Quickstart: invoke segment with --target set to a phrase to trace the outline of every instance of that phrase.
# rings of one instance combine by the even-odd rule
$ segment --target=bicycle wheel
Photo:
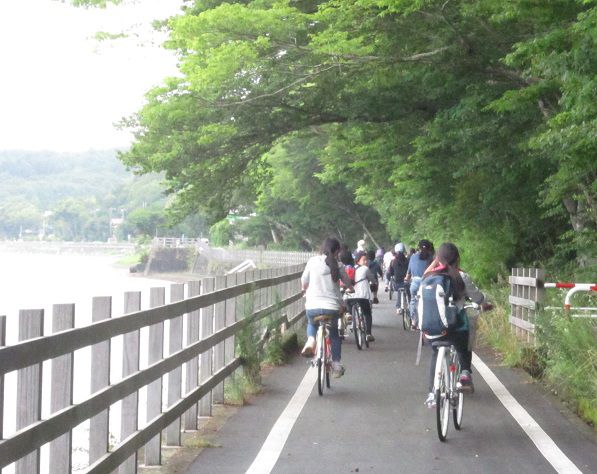
[[[449,399],[449,369],[447,361],[440,347],[440,353],[438,356],[437,364],[442,364],[439,365],[441,372],[439,379],[439,386],[436,390],[435,396],[436,400],[436,414],[437,430],[440,441],[446,441],[449,423],[450,400]]]
[[[391,282],[390,281],[389,290],[389,300],[392,300],[392,296],[394,291],[393,287],[393,283]]]
[[[453,406],[453,420],[455,428],[459,431],[462,427],[463,409],[464,396],[463,392],[457,389],[457,383],[461,369],[456,355],[456,359],[454,362],[456,365],[456,369],[453,373],[453,382],[452,386],[453,394],[453,398],[452,402]]]
[[[327,388],[329,389],[331,385],[330,380],[330,375],[332,368],[331,344],[330,340],[326,338],[326,347],[325,370],[325,380]]]
[[[324,391],[324,384],[326,369],[324,361],[320,358],[319,357],[317,361],[318,379],[318,392],[320,396],[322,396]]]
[[[363,340],[362,333],[360,329],[359,316],[360,313],[358,304],[354,304],[352,308],[352,315],[353,331],[355,338],[355,342],[359,350],[362,350]]]
[[[361,335],[362,340],[365,344],[366,347],[369,348],[369,342],[367,339],[367,326],[364,315],[361,309],[360,308],[358,312],[359,314],[359,327]]]

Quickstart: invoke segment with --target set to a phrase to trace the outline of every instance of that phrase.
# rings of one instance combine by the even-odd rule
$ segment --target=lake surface
[[[124,293],[128,291],[142,291],[142,309],[149,308],[149,290],[153,287],[166,287],[166,297],[168,302],[170,281],[145,278],[129,274],[128,269],[114,266],[121,256],[106,256],[71,254],[22,253],[0,250],[0,315],[7,316],[7,345],[14,344],[18,339],[18,314],[20,309],[44,309],[44,334],[50,334],[53,304],[75,303],[75,323],[77,327],[89,324],[91,320],[91,305],[93,296],[112,296],[112,317],[123,315]],[[74,375],[74,402],[79,402],[89,396],[89,385],[90,349],[82,349],[75,352]],[[4,432],[6,437],[15,432],[16,373],[7,374],[5,382]],[[73,430],[74,470],[82,469],[87,463],[88,422]],[[111,383],[117,382],[121,378],[122,358],[122,336],[112,339],[111,368]],[[49,416],[49,380],[50,360],[44,363],[42,401],[42,418]],[[110,431],[115,440],[119,439],[119,404],[115,404],[110,411]],[[146,329],[141,331],[142,342],[141,353],[141,366],[146,365]],[[41,458],[42,472],[48,472],[48,453],[46,448],[42,448]],[[145,393],[143,389],[140,393],[140,413],[144,414]],[[9,468],[2,472],[8,473],[13,471]]]

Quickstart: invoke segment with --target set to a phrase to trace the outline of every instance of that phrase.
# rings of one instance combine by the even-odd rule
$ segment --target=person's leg
[[[431,362],[429,373],[429,388],[428,392],[431,393],[433,392],[434,379],[435,375],[435,370],[438,354],[438,349],[437,347],[431,346],[432,347],[432,351]]]
[[[418,326],[418,318],[416,304],[417,306],[417,293],[420,285],[421,279],[416,277],[412,279],[410,286],[411,299],[410,301],[409,308],[411,316],[412,321]]]
[[[363,313],[367,327],[367,329],[366,333],[371,336],[372,324],[372,310],[370,302],[368,299],[361,299],[360,302]]]
[[[340,362],[341,358],[341,341],[338,330],[338,317],[332,320],[329,330],[331,344],[332,360],[334,362]]]
[[[318,315],[322,313],[320,312],[322,311],[310,309],[312,310],[306,310],[307,320],[307,337],[315,337],[317,332],[317,328],[316,324],[313,323],[313,318]]]
[[[468,349],[468,345],[469,331],[454,331],[450,336],[458,353],[460,363],[461,367],[461,370],[466,370],[470,373],[472,373],[472,352]]]

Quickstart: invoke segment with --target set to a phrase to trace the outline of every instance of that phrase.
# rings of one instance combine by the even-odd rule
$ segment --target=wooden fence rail
[[[50,442],[50,473],[66,473],[72,470],[72,430],[89,419],[90,424],[88,472],[137,472],[137,452],[143,447],[143,462],[147,465],[161,464],[162,432],[168,445],[181,445],[181,428],[197,429],[197,416],[211,415],[211,401],[223,401],[223,382],[241,366],[241,360],[235,352],[234,336],[240,331],[269,317],[277,324],[287,327],[300,320],[305,313],[299,281],[301,265],[295,267],[253,271],[222,278],[207,278],[187,284],[187,298],[182,284],[171,285],[170,304],[165,304],[165,288],[151,289],[149,309],[141,310],[140,293],[125,293],[125,316],[111,318],[111,298],[99,297],[93,299],[91,325],[73,329],[75,305],[54,305],[53,334],[42,336],[43,310],[20,311],[20,342],[4,347],[5,318],[0,316],[0,402],[4,394],[2,387],[6,373],[17,371],[17,432],[0,441],[0,470],[15,462],[15,473],[35,474],[40,471],[40,449]],[[73,405],[74,351],[90,346],[91,396]],[[110,353],[114,337],[123,339],[122,379],[110,384]],[[51,360],[51,381],[51,414],[42,420],[41,411],[43,361]],[[121,401],[121,437],[116,447],[109,448],[109,422],[111,405]],[[138,427],[140,405],[139,390],[147,387],[145,426]],[[147,334],[147,367],[140,368],[141,329]],[[3,407],[0,403],[0,439],[2,434]],[[186,342],[183,346],[183,325],[186,329]],[[167,394],[162,401],[163,388]]]

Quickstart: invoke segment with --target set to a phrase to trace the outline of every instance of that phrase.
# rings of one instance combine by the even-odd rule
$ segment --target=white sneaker
[[[301,352],[301,355],[305,357],[311,357],[314,355],[316,346],[316,341],[314,337],[308,337],[308,338]]]
[[[344,375],[345,371],[345,370],[341,363],[337,361],[332,361],[332,373],[333,377],[338,378]]]
[[[427,397],[427,398],[424,403],[428,408],[434,408],[436,405],[435,396],[433,392],[430,392]]]

